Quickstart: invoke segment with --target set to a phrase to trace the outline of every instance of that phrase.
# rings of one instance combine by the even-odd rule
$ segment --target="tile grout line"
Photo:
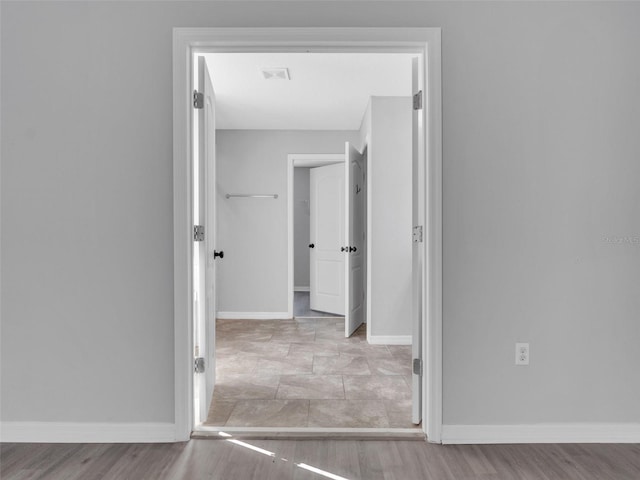
[[[234,411],[236,407],[238,402],[237,401],[233,401],[233,406],[230,411],[229,414],[225,420],[223,426],[227,426],[227,424],[232,416],[233,412]]]
[[[274,399],[274,400],[278,398],[278,392],[281,385],[281,375],[278,375],[278,385],[275,392]]]

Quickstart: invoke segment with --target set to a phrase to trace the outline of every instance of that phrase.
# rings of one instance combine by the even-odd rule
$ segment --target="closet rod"
[[[226,198],[228,199],[234,197],[255,198],[271,198],[276,199],[278,198],[278,194],[226,194]]]

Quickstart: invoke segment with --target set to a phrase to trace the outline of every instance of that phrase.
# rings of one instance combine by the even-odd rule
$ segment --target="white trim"
[[[148,443],[164,443],[177,441],[175,424],[167,423],[89,423],[67,422],[1,422],[0,427],[0,441],[15,443]]]
[[[310,287],[308,286],[298,286],[294,287],[294,292],[310,292]]]
[[[376,345],[412,345],[412,335],[370,335],[368,339],[368,343]]]
[[[174,269],[174,378],[175,385],[174,400],[174,417],[177,441],[189,441],[194,420],[193,349],[192,272],[192,252],[193,248],[192,235],[193,216],[192,203],[192,125],[190,96],[191,84],[193,29],[173,29],[173,217]]]
[[[372,177],[374,169],[371,161],[373,148],[369,132],[365,137],[365,142],[362,149],[363,154],[366,146],[367,153],[366,158],[366,249],[365,254],[366,286],[365,302],[366,300],[365,315],[367,341],[371,343],[372,317],[372,260],[373,244],[372,237],[373,217],[372,213],[373,197],[372,193],[373,189]],[[371,115],[371,98],[366,111]]]
[[[428,118],[425,124],[427,191],[427,219],[425,227],[425,264],[428,269],[428,281],[424,283],[425,319],[423,354],[425,361],[426,380],[423,384],[423,426],[430,442],[440,442],[442,422],[442,124],[441,91],[441,28],[331,28],[298,27],[294,28],[173,28],[173,190],[174,244],[174,319],[175,391],[174,395],[176,440],[187,440],[193,427],[193,365],[191,252],[192,248],[191,173],[192,166],[190,84],[193,53],[205,51],[248,51],[379,52],[406,52],[426,55],[422,78],[426,83]]]
[[[442,193],[442,91],[441,28],[428,29],[426,45],[426,60],[422,66],[427,95],[423,110],[423,123],[427,130],[425,139],[426,163],[424,171],[426,191],[425,229],[426,233],[423,272],[423,314],[424,318],[423,325],[422,352],[425,365],[423,387],[423,425],[427,425],[425,432],[430,442],[441,443],[442,427],[443,368],[442,349],[442,298],[443,294],[442,255],[442,212],[443,208]]]
[[[344,162],[345,157],[343,153],[339,154],[309,154],[299,153],[299,154],[287,154],[287,237],[288,241],[287,250],[287,287],[288,301],[287,305],[289,318],[293,318],[294,290],[294,203],[293,199],[294,181],[294,167],[314,167],[333,164],[340,162]]]
[[[314,434],[324,435],[329,434],[352,435],[369,435],[373,436],[392,435],[414,435],[419,436],[424,439],[424,432],[419,427],[411,428],[339,428],[317,427],[288,427],[284,429],[280,427],[233,427],[200,425],[194,429],[194,434],[215,434],[219,432],[223,432],[227,434],[272,434],[276,435]]]
[[[294,235],[293,230],[294,208],[293,203],[294,161],[289,154],[287,160],[287,304],[288,314],[293,318],[294,291],[293,293],[294,277]]]
[[[547,424],[497,425],[442,425],[442,444],[495,444],[518,443],[640,443],[640,423],[551,423]]]
[[[258,320],[277,320],[292,319],[292,316],[287,312],[217,312],[216,317],[219,319],[235,319]]]

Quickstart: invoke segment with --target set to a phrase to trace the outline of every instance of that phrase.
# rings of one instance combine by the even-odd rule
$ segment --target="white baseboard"
[[[176,441],[176,434],[175,425],[171,423],[88,423],[66,422],[0,422],[0,441],[14,443],[168,443]]]
[[[549,424],[501,425],[442,425],[442,444],[485,444],[530,443],[640,443],[640,423],[553,423]]]
[[[296,286],[295,288],[294,286],[294,291],[297,292],[310,292],[310,287],[308,286]]]
[[[239,319],[262,320],[268,320],[273,319],[280,320],[293,318],[286,312],[218,312],[215,318],[222,319]]]
[[[370,335],[367,341],[371,344],[380,345],[412,345],[412,335]]]

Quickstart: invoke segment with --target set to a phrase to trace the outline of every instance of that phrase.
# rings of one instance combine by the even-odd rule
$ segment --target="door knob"
[[[218,252],[214,250],[214,255],[213,253],[214,259],[218,257],[222,259],[223,257],[224,259],[224,252],[222,251]]]
[[[341,252],[343,252],[348,251],[348,247],[341,247]]]
[[[349,251],[351,252],[355,252],[357,251],[357,247],[353,246],[354,247],[349,247]]]
[[[309,243],[309,248],[315,248],[315,244],[311,243],[310,245]]]

